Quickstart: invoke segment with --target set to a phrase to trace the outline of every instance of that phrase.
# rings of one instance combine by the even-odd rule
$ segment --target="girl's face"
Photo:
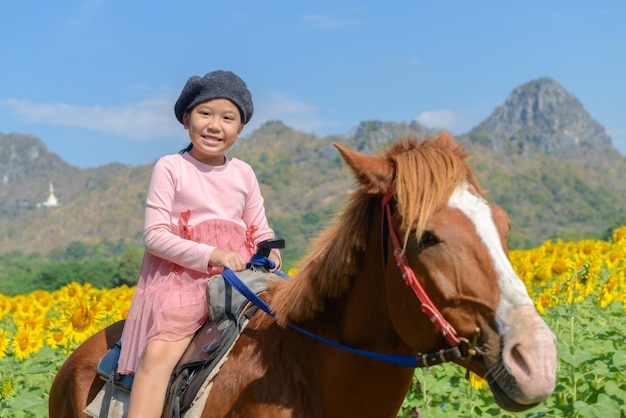
[[[184,113],[183,122],[185,129],[189,131],[189,136],[193,145],[190,153],[194,158],[203,163],[216,166],[224,164],[224,155],[227,150],[232,147],[241,134],[243,127],[239,110],[236,105],[227,99],[219,98],[209,100],[198,105],[189,113]]]

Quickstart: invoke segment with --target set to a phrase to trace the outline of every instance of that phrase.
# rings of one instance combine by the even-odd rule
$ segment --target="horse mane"
[[[290,321],[298,322],[310,319],[318,312],[323,311],[325,298],[337,298],[347,291],[356,272],[360,259],[365,252],[370,226],[372,212],[381,202],[381,195],[374,196],[365,185],[359,185],[348,197],[344,209],[335,216],[329,227],[313,240],[306,255],[299,263],[298,271],[292,279],[278,285],[271,302],[278,322],[282,327]],[[419,240],[430,217],[441,205],[445,204],[456,186],[465,181],[469,182],[480,195],[484,193],[466,161],[467,154],[446,132],[435,139],[419,140],[415,137],[400,138],[378,156],[394,166],[396,209],[402,219],[401,230],[405,232],[405,245],[413,230],[415,239]]]

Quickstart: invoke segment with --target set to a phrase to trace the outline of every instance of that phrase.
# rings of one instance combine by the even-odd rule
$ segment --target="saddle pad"
[[[130,401],[130,393],[113,385],[107,389],[108,381],[94,399],[83,411],[92,418],[126,418]],[[230,346],[225,354],[215,366],[205,380],[189,408],[182,415],[183,418],[200,418],[209,395],[212,384],[217,374],[227,359],[229,354],[238,338],[230,345]],[[102,415],[104,402],[108,397],[107,390],[111,390],[109,409],[107,415]]]
[[[234,316],[239,322],[245,313],[245,309],[249,302],[246,297],[233,288],[224,278],[222,275],[215,275],[209,279],[206,287],[208,307],[210,316],[213,322],[218,322],[225,317]],[[269,282],[273,282],[284,279],[275,274],[260,273],[249,270],[244,270],[235,274],[253,293],[258,294],[269,288]]]
[[[91,417],[96,418],[126,418],[130,401],[130,393],[124,390],[119,389],[114,386],[111,388],[112,392],[110,398],[109,410],[107,415],[101,415],[104,401],[108,397],[106,384],[90,404],[85,408],[84,412]]]

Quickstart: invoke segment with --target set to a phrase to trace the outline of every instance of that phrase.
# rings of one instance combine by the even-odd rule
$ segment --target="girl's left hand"
[[[281,261],[280,258],[275,251],[272,250],[270,253],[268,258],[275,263],[276,267],[275,270],[276,270],[280,269],[281,265]]]
[[[245,269],[246,263],[240,254],[236,252],[224,250],[217,248],[213,252],[210,257],[209,264],[213,266],[220,267],[227,267],[234,271],[241,271]]]

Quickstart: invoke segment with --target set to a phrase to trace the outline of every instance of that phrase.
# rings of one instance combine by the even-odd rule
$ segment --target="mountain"
[[[499,152],[525,152],[527,148],[535,148],[547,154],[566,156],[571,155],[576,156],[592,150],[602,150],[613,149],[611,139],[601,125],[592,119],[579,100],[552,79],[545,77],[518,87],[511,93],[503,105],[497,107],[489,117],[471,131],[476,132],[487,132],[494,149]]]
[[[56,155],[50,152],[42,141],[34,137],[17,134],[0,135],[0,254],[13,250],[21,250],[28,254],[37,252],[43,255],[55,247],[65,248],[72,240],[80,240],[92,245],[104,239],[115,242],[122,240],[140,243],[143,207],[147,185],[151,170],[150,166],[130,167],[119,164],[111,164],[92,169],[81,170],[64,162]],[[39,207],[49,197],[51,184],[54,188],[54,193],[62,207]]]
[[[626,159],[617,152],[603,127],[590,116],[578,100],[552,79],[540,78],[516,88],[490,116],[466,134],[457,136],[457,140],[470,152],[470,162],[490,199],[509,211],[514,227],[509,243],[512,248],[535,246],[550,238],[576,239],[603,236],[609,228],[626,221],[626,184],[621,181],[626,173]],[[0,254],[13,250],[44,255],[77,240],[92,244],[102,240],[141,245],[144,200],[152,165],[133,167],[116,164],[83,170],[70,166],[48,150],[40,140],[32,136],[0,134]],[[357,150],[372,154],[399,137],[416,136],[421,138],[434,136],[438,133],[416,122],[404,123],[371,120],[361,122],[350,134],[321,137],[297,131],[278,121],[269,122],[239,141],[230,154],[248,161],[255,169],[265,197],[268,216],[274,229],[288,240],[284,254],[290,265],[302,255],[310,239],[326,226],[332,214],[340,208],[353,183],[351,175],[331,143],[338,142]],[[37,207],[49,194],[50,181],[63,206],[54,208]]]
[[[497,107],[488,118],[459,139],[472,154],[472,161],[478,177],[489,191],[493,200],[508,210],[514,225],[513,246],[533,246],[550,238],[578,239],[584,237],[593,237],[617,224],[626,222],[626,185],[622,179],[626,172],[626,160],[613,146],[610,138],[603,127],[591,117],[578,100],[552,79],[541,78],[516,88],[501,106]]]

